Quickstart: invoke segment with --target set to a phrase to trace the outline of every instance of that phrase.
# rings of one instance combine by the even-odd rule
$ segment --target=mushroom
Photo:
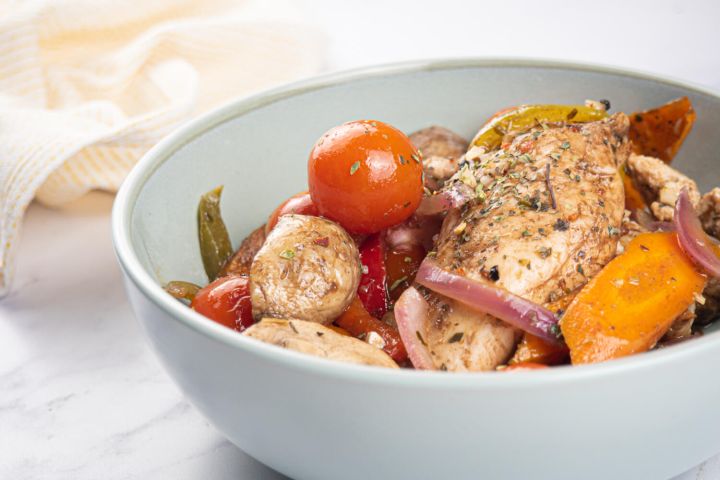
[[[318,217],[292,214],[282,216],[255,257],[250,269],[250,288],[254,317],[295,318],[325,324],[329,324],[347,308],[357,291],[361,273],[361,268],[358,250],[353,240],[344,229],[331,221]]]
[[[294,320],[264,318],[258,323],[245,330],[243,334],[261,341],[288,349],[332,360],[350,363],[385,367],[390,368],[399,368],[397,364],[382,350],[359,339],[338,333],[331,329],[313,322]]]

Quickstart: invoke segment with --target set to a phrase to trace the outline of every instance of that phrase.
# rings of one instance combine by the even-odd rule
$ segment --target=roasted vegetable
[[[624,253],[613,260],[580,291],[568,308],[561,321],[561,329],[570,351],[572,363],[578,364],[599,362],[649,350],[666,332],[678,316],[688,308],[702,292],[707,278],[697,271],[692,262],[680,248],[676,233],[642,233],[630,243]]]
[[[346,123],[328,130],[312,148],[308,164],[308,184],[312,201],[321,215],[338,223],[351,234],[372,234],[401,223],[410,217],[418,206],[423,196],[423,169],[420,154],[406,135],[394,127],[379,121],[361,120]]]
[[[198,206],[198,231],[201,255],[205,271],[210,281],[215,280],[227,260],[233,253],[229,235],[221,216],[220,207],[220,201],[223,187],[220,186],[202,196]]]
[[[248,276],[229,276],[219,278],[199,290],[192,300],[191,308],[208,318],[222,325],[240,332],[254,324],[248,280]]]
[[[388,310],[387,275],[385,264],[385,244],[383,237],[379,232],[371,235],[363,241],[359,248],[360,259],[362,268],[362,273],[357,293],[359,299],[367,312],[377,318],[382,318]]]
[[[550,365],[556,365],[566,362],[568,355],[568,349],[566,345],[562,344],[553,344],[529,333],[525,333],[515,353],[509,362],[510,366],[529,362]]]
[[[171,281],[164,287],[165,291],[174,297],[178,299],[192,301],[197,293],[201,288],[197,285],[189,282],[181,281]]]
[[[387,250],[385,261],[387,272],[387,285],[390,298],[393,302],[399,298],[403,291],[413,284],[416,275],[421,263],[426,256],[426,252],[422,245],[416,244],[406,244]]]
[[[636,112],[630,115],[631,124],[629,135],[635,153],[658,158],[668,163],[673,159],[692,127],[696,118],[696,114],[688,97],[682,97],[659,107],[642,112]]]
[[[255,339],[291,350],[331,360],[357,364],[378,366],[390,368],[398,368],[397,364],[383,351],[360,340],[338,333],[332,329],[316,323],[299,320],[271,319],[265,318],[260,322],[247,329],[244,334]]]
[[[219,276],[234,275],[247,275],[249,274],[253,259],[264,243],[266,236],[266,225],[262,225],[253,231],[241,242],[240,246],[237,250],[226,262],[220,271]]]
[[[407,358],[407,354],[397,329],[370,315],[365,309],[361,301],[356,297],[347,309],[335,322],[340,327],[347,331],[352,335],[363,339],[383,350],[389,355],[398,363],[404,362]],[[378,336],[377,340],[373,341],[374,334]]]
[[[568,359],[569,352],[567,346],[563,343],[550,343],[534,335],[525,332],[522,339],[509,363],[511,365],[523,364],[528,362],[549,365],[554,365],[565,363]],[[577,292],[563,296],[555,301],[546,304],[545,307],[559,316],[565,311]]]
[[[274,210],[269,217],[265,229],[266,236],[274,227],[277,223],[280,216],[290,214],[297,214],[314,216],[318,216],[318,211],[311,198],[310,193],[306,191],[296,194],[285,201]]]
[[[600,120],[607,116],[607,111],[581,105],[524,105],[501,111],[496,114],[481,128],[472,141],[470,145],[482,147],[491,150],[500,146],[503,137],[507,132],[528,130],[539,123],[552,123],[559,122],[582,123]]]
[[[359,254],[355,243],[345,230],[335,223],[320,217],[294,214],[282,215],[252,262],[250,276],[253,313],[256,319],[264,317],[293,318],[329,324],[344,311],[356,295],[361,273]]]
[[[634,183],[632,179],[627,172],[627,168],[626,165],[622,165],[619,170],[623,183],[625,194],[625,209],[632,211],[645,208],[646,207],[646,203],[641,193]]]

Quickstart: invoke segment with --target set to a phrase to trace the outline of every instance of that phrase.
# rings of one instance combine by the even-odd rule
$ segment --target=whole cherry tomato
[[[387,278],[385,262],[385,245],[381,234],[377,233],[370,236],[362,242],[359,249],[361,264],[363,269],[358,289],[358,296],[368,313],[377,318],[381,318],[388,311]]]
[[[340,317],[335,320],[335,324],[348,332],[353,336],[368,339],[368,336],[374,333],[380,336],[383,344],[381,348],[392,358],[399,363],[401,363],[408,359],[404,345],[397,329],[374,317],[367,312],[358,297],[355,298],[348,308]]]
[[[321,215],[339,223],[351,233],[374,233],[405,220],[415,211],[423,196],[422,165],[419,153],[405,134],[393,127],[378,121],[360,120],[343,124],[328,131],[315,144],[310,154],[308,166],[308,175],[310,194]]]
[[[405,244],[391,249],[386,253],[387,285],[389,296],[393,302],[397,300],[405,289],[412,285],[419,267],[426,255],[426,252],[422,245],[416,244]]]
[[[194,310],[216,322],[240,332],[254,324],[249,287],[248,276],[228,276],[219,278],[199,290],[192,301],[191,306]]]
[[[314,216],[318,216],[318,211],[308,191],[296,194],[288,199],[275,209],[269,217],[266,226],[266,234],[270,232],[276,225],[280,216],[290,214],[298,214]]]

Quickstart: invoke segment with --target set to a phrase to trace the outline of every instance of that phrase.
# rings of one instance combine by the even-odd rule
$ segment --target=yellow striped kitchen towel
[[[54,207],[74,199],[93,189],[115,191],[140,156],[179,123],[228,99],[314,73],[322,66],[321,35],[293,19],[293,4],[262,0],[0,0],[0,296],[8,292],[13,275],[13,253],[17,246],[23,214],[33,198]]]

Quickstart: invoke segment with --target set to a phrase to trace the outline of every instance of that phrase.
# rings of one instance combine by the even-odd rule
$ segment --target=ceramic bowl
[[[603,67],[538,61],[476,59],[423,62],[371,68],[321,77],[242,99],[194,121],[169,136],[142,159],[124,183],[113,211],[113,238],[132,306],[161,362],[189,400],[220,432],[249,454],[274,469],[295,479],[436,479],[443,478],[662,479],[683,472],[720,451],[720,382],[716,381],[720,357],[720,333],[711,333],[680,345],[603,364],[525,372],[457,374],[406,370],[398,371],[330,362],[257,342],[200,316],[165,293],[160,286],[173,278],[205,283],[197,241],[195,210],[200,195],[218,185],[225,184],[222,211],[235,245],[287,197],[306,188],[306,160],[312,144],[326,129],[351,119],[378,118],[408,132],[433,124],[444,125],[470,138],[489,115],[500,108],[523,103],[581,103],[586,99],[611,99],[613,110],[632,111],[648,108],[687,94],[694,104],[699,118],[675,162],[677,167],[699,181],[703,191],[720,183],[719,153],[720,97],[707,90],[654,76]]]

